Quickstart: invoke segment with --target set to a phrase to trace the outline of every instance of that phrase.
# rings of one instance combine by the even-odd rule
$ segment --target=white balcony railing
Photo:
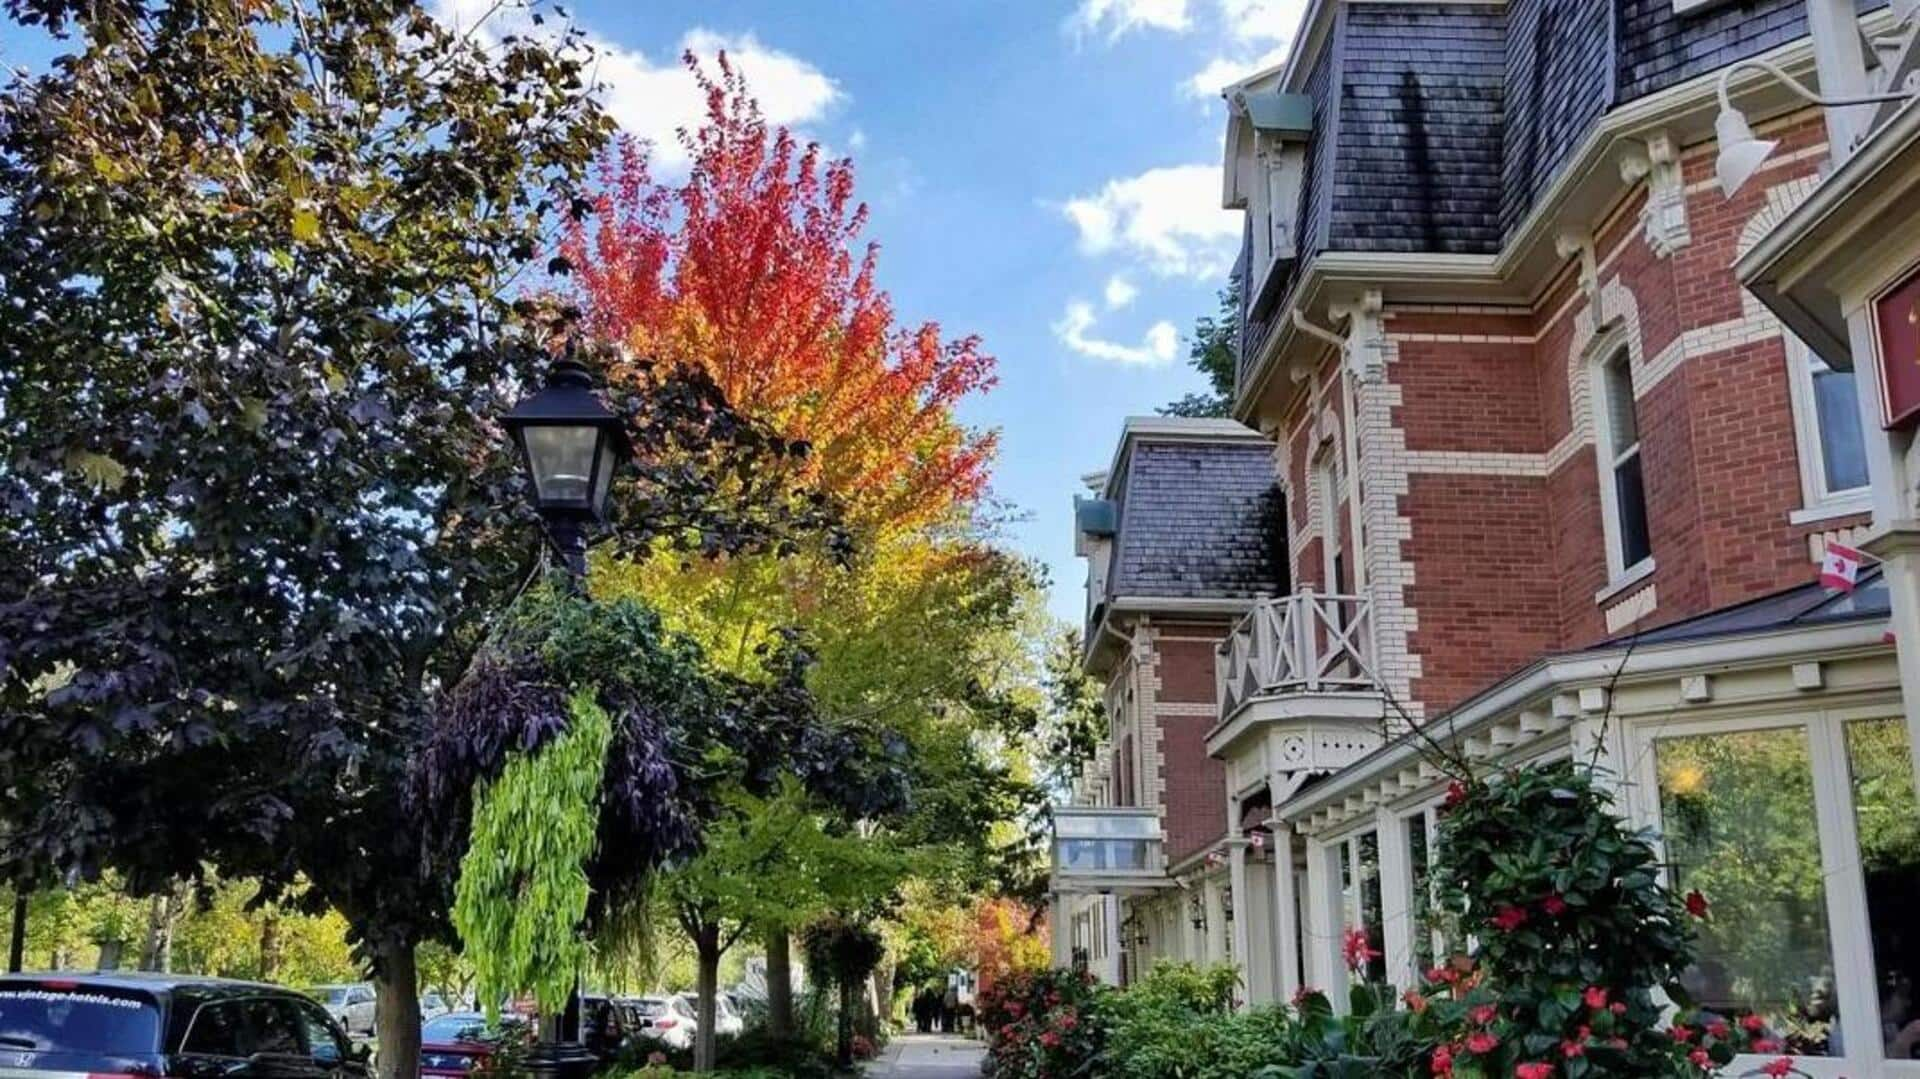
[[[1248,699],[1292,693],[1370,692],[1376,690],[1371,600],[1366,596],[1315,592],[1309,588],[1281,598],[1260,597],[1217,649],[1216,670],[1220,720],[1225,721]]]

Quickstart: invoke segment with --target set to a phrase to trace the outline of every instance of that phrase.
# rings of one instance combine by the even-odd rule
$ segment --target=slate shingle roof
[[[1119,504],[1119,526],[1108,592],[1110,596],[1180,598],[1236,598],[1283,591],[1284,539],[1270,446],[1258,439],[1216,442],[1135,437],[1121,472],[1109,489]]]

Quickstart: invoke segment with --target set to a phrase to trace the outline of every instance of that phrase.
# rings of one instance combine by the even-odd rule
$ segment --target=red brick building
[[[1815,61],[1799,2],[1372,3],[1314,2],[1286,64],[1231,88],[1223,194],[1248,216],[1236,419],[1267,438],[1286,561],[1283,588],[1252,603],[1220,644],[1207,757],[1222,764],[1224,834],[1199,863],[1181,862],[1113,897],[1115,974],[1167,956],[1239,963],[1250,1001],[1283,1000],[1304,984],[1338,991],[1350,977],[1338,947],[1344,933],[1364,930],[1384,957],[1362,976],[1402,982],[1448,944],[1418,914],[1443,773],[1407,729],[1416,723],[1486,769],[1579,755],[1619,777],[1622,811],[1665,834],[1674,880],[1793,927],[1782,934],[1709,928],[1696,993],[1717,1010],[1791,1026],[1810,1075],[1910,1075],[1920,957],[1896,897],[1920,889],[1920,831],[1885,583],[1870,569],[1851,594],[1820,588],[1818,562],[1828,541],[1857,539],[1871,522],[1867,457],[1854,377],[1805,347],[1734,275],[1734,266],[1816,190],[1829,153],[1823,116],[1758,77],[1729,81],[1760,136],[1779,144],[1732,198],[1716,182],[1715,93],[1722,71],[1756,57],[1804,77]],[[1777,864],[1776,879],[1757,883],[1736,868],[1755,855]],[[1729,844],[1755,818],[1795,823]],[[1893,837],[1859,822],[1897,819]],[[1193,932],[1168,923],[1184,902]],[[1167,759],[1168,774],[1205,772]]]

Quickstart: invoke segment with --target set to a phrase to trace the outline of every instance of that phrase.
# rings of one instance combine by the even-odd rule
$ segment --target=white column
[[[1873,536],[1861,546],[1880,559],[1889,593],[1910,751],[1916,777],[1920,779],[1920,509],[1914,501],[1914,435],[1882,429],[1882,401],[1874,365],[1880,362],[1875,344],[1872,305],[1848,312],[1850,348],[1855,365],[1857,396],[1862,418],[1873,504]],[[1870,89],[1864,50],[1853,0],[1807,0],[1809,26],[1822,93],[1829,95],[1861,94]],[[1853,156],[1853,138],[1869,124],[1875,105],[1826,108],[1831,165],[1837,168]]]
[[[1416,966],[1412,947],[1415,913],[1411,886],[1410,855],[1407,845],[1405,822],[1396,814],[1382,807],[1377,813],[1376,822],[1378,841],[1384,945],[1388,980],[1405,989],[1414,985],[1413,972]]]
[[[1071,965],[1072,914],[1062,893],[1050,893],[1049,904],[1052,962],[1055,969],[1065,969]]]
[[[1252,1000],[1256,980],[1251,950],[1249,928],[1253,920],[1255,907],[1248,885],[1246,840],[1236,837],[1229,841],[1229,883],[1233,899],[1234,917],[1228,924],[1232,946],[1232,961],[1239,969],[1243,985],[1241,1000]]]
[[[1305,943],[1307,954],[1307,974],[1310,986],[1325,991],[1337,1001],[1344,987],[1343,972],[1339,951],[1342,922],[1339,868],[1335,860],[1339,857],[1339,847],[1326,845],[1310,838],[1306,842],[1308,896],[1304,905],[1307,912]]]
[[[1920,778],[1920,519],[1910,493],[1916,479],[1911,461],[1914,435],[1882,430],[1882,396],[1874,366],[1878,363],[1871,303],[1849,314],[1850,347],[1855,361],[1855,384],[1861,414],[1872,497],[1873,533],[1861,546],[1881,561],[1882,573],[1888,589],[1910,752],[1915,775]]]
[[[1299,966],[1298,941],[1295,920],[1297,910],[1294,865],[1294,839],[1289,825],[1274,820],[1274,911],[1273,926],[1277,972],[1275,981],[1278,1000],[1289,1001],[1300,988],[1298,973]]]

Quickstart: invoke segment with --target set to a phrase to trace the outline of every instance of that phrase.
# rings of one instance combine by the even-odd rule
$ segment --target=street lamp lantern
[[[620,417],[605,405],[596,389],[591,371],[578,359],[571,341],[564,355],[551,364],[544,387],[517,403],[503,421],[519,450],[532,482],[534,503],[546,525],[551,540],[575,575],[584,575],[586,530],[591,524],[603,521],[613,476],[629,454],[629,444]]]

